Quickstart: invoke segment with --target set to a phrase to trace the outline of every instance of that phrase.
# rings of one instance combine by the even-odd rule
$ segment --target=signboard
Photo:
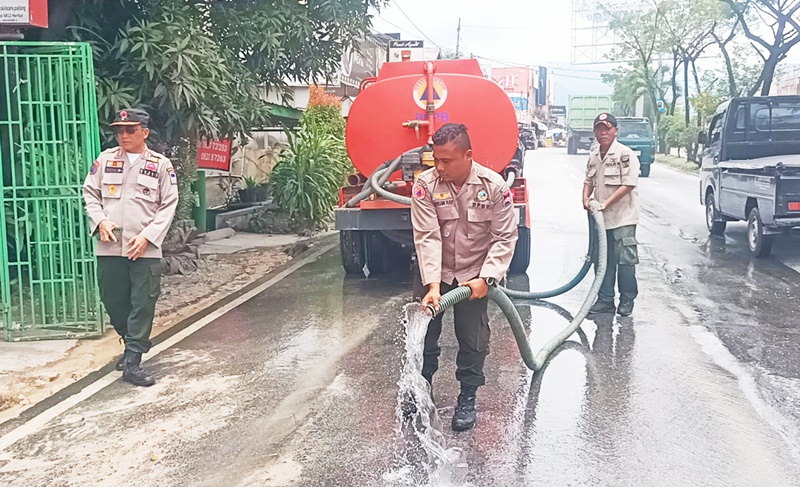
[[[386,44],[372,36],[367,36],[367,38],[361,41],[357,49],[347,49],[343,51],[340,69],[335,84],[328,87],[327,91],[343,98],[356,96],[359,92],[358,88],[364,79],[375,77],[386,58],[387,48]]]
[[[530,67],[508,67],[506,68],[493,68],[491,74],[492,80],[502,87],[508,93],[520,94],[524,96],[528,96],[532,87],[531,72]]]
[[[424,61],[424,41],[420,40],[393,40],[389,42],[388,60],[391,62],[412,61]]]
[[[547,90],[548,86],[547,77],[547,68],[543,66],[539,66],[539,71],[536,104],[542,106],[547,105]]]
[[[528,99],[521,97],[516,97],[512,96],[510,98],[514,106],[515,110],[520,111],[528,111]]]
[[[550,106],[550,115],[553,117],[565,117],[566,115],[566,106],[562,105],[553,105],[555,106]]]
[[[48,13],[47,0],[0,0],[0,25],[30,26],[43,27],[48,27]]]
[[[229,172],[231,163],[231,143],[229,139],[215,140],[201,139],[197,145],[197,163],[199,169],[209,169]]]

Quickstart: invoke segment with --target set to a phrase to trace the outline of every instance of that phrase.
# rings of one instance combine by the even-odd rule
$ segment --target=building
[[[774,95],[800,95],[800,65],[787,65],[785,66],[780,66],[775,75],[770,93]]]
[[[515,107],[518,122],[527,125],[548,120],[548,107],[555,102],[555,86],[548,76],[547,67],[519,66],[517,67],[491,67],[491,78],[506,91]]]

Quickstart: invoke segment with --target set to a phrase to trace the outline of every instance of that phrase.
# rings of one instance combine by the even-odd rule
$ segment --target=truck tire
[[[384,275],[402,268],[408,269],[410,262],[410,253],[391,240],[380,231],[366,231],[364,234],[364,243],[366,264],[370,274],[375,275]]]
[[[773,235],[764,235],[764,226],[757,206],[751,209],[748,219],[748,245],[752,254],[758,258],[768,257],[771,252],[773,244]]]
[[[706,213],[706,223],[709,234],[717,236],[722,236],[726,229],[726,221],[722,220],[721,216],[716,208],[714,194],[713,192],[709,192],[706,197],[705,201]]]
[[[573,155],[577,154],[576,142],[573,136],[568,139],[567,148],[567,152],[569,155]]]
[[[365,263],[365,255],[362,232],[350,230],[342,230],[340,233],[340,250],[343,267],[346,274],[362,274]]]
[[[641,165],[641,177],[647,178],[650,174],[651,164],[643,164],[645,165]]]
[[[531,242],[530,229],[523,226],[518,226],[518,237],[509,270],[511,274],[525,274],[530,264]]]

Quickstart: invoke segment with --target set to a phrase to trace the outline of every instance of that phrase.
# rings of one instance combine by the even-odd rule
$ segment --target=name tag
[[[155,178],[158,178],[158,174],[157,171],[149,170],[144,168],[139,170],[140,174]]]

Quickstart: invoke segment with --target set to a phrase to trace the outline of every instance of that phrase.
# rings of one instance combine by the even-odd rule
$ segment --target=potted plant
[[[240,201],[243,203],[247,203],[251,204],[265,201],[267,197],[267,188],[263,181],[260,181],[250,176],[248,176],[243,178],[244,187],[238,190]]]

